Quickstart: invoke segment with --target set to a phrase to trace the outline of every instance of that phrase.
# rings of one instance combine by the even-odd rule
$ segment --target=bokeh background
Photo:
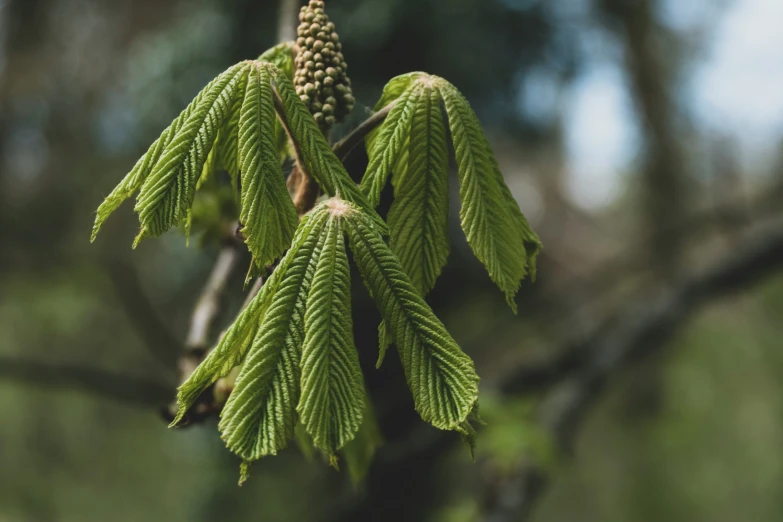
[[[238,489],[238,462],[220,443],[213,421],[178,431],[168,429],[161,414],[177,385],[176,359],[185,339],[191,312],[220,251],[214,244],[187,247],[178,231],[129,249],[137,225],[129,202],[111,219],[94,245],[88,244],[94,209],[159,133],[210,79],[231,64],[256,55],[294,31],[296,2],[285,0],[0,0],[0,521],[401,521],[779,521],[783,516],[783,282],[783,243],[779,215],[783,208],[783,2],[772,0],[327,0],[327,10],[339,30],[358,102],[351,120],[336,131],[340,137],[368,115],[387,79],[417,69],[445,77],[464,91],[484,124],[510,188],[544,242],[537,283],[524,282],[514,317],[463,240],[453,197],[450,262],[428,301],[475,362],[482,380],[483,427],[474,463],[457,436],[426,427],[415,415],[398,360],[391,356],[375,371],[377,313],[357,278],[353,284],[356,339],[384,441],[362,484],[292,448],[254,465],[251,480]],[[240,305],[246,256],[225,287],[217,330],[229,323]],[[346,164],[356,180],[361,176],[367,156],[357,149]]]

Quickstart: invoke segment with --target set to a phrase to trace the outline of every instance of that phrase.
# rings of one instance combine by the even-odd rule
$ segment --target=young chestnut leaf
[[[219,128],[225,120],[243,75],[247,72],[248,64],[242,63],[234,66],[219,76],[212,87],[207,89],[201,100],[166,147],[141,187],[134,210],[138,213],[142,228],[136,240],[136,244],[147,235],[158,236],[185,218],[191,206],[197,181]]]
[[[542,246],[539,238],[532,230],[504,181],[497,162],[476,116],[468,102],[456,88],[440,78],[437,84],[445,105],[452,137],[460,182],[460,198],[462,203],[460,214],[462,228],[474,253],[487,269],[491,279],[505,293],[507,302],[515,314],[517,309],[514,299],[522,280],[529,273],[534,280],[536,267],[535,260]]]
[[[395,103],[394,107],[376,133],[367,138],[367,148],[370,161],[361,185],[373,205],[377,203],[391,169],[404,173],[403,180],[411,174],[406,172],[414,148],[421,149],[424,142],[434,150],[427,152],[432,157],[440,157],[439,138],[447,134],[442,120],[434,117],[430,118],[427,125],[412,126],[402,109],[412,105],[415,113],[423,89],[429,91],[426,104],[445,105],[454,148],[460,183],[461,223],[469,244],[477,258],[484,264],[491,278],[504,293],[509,306],[516,312],[514,297],[525,275],[535,276],[535,258],[541,247],[540,241],[530,227],[505,183],[479,122],[468,103],[455,87],[442,78],[421,73],[412,73],[393,79],[384,91],[380,104]],[[429,220],[421,220],[418,225],[413,222],[421,216],[420,207],[399,204],[393,219],[407,226],[391,227],[392,213],[389,218],[395,252],[402,257],[417,250],[415,243],[431,234]],[[420,287],[425,294],[442,269],[442,258],[437,256],[406,264],[406,270],[427,274]],[[433,208],[449,194],[447,184],[433,189],[441,191],[433,204]],[[421,170],[442,169],[442,161],[425,166]],[[395,198],[405,195],[395,187]]]
[[[308,295],[313,277],[326,237],[323,233],[329,214],[322,209],[310,215],[306,234],[297,235],[298,247],[295,251],[289,251],[284,258],[285,268],[280,274],[278,287],[265,296],[269,303],[237,377],[235,386],[222,412],[219,428],[228,448],[245,461],[252,461],[266,455],[275,455],[293,436],[296,423],[296,409],[299,398],[301,349],[305,338],[305,313]],[[283,268],[282,264],[275,270],[275,274]]]
[[[268,67],[254,64],[250,68],[246,91],[240,114],[238,139],[241,176],[241,213],[242,233],[258,267],[263,267],[281,255],[290,244],[298,224],[298,218],[296,210],[286,188],[275,141],[275,123],[274,94],[271,82],[272,75]]]
[[[269,278],[264,283],[259,292],[239,315],[223,336],[216,347],[212,350],[185,382],[179,387],[177,399],[178,413],[171,426],[177,426],[182,422],[188,411],[199,397],[209,386],[220,378],[228,375],[231,370],[243,362],[251,345],[259,332],[259,328],[270,305],[271,299],[281,287],[295,259],[312,257],[316,243],[306,238],[319,234],[323,223],[321,219],[313,219],[314,215],[310,214],[303,217],[288,251]]]
[[[135,194],[147,181],[154,169],[163,162],[168,163],[171,145],[175,138],[180,136],[186,124],[193,121],[193,115],[204,115],[208,111],[207,107],[215,96],[215,92],[224,90],[227,83],[227,78],[232,78],[245,67],[243,62],[232,67],[210,82],[163,132],[138,161],[130,172],[105,199],[98,208],[91,236],[91,241],[95,240],[101,227],[108,217],[127,199]],[[176,168],[180,165],[174,165],[170,168]]]
[[[364,406],[364,384],[353,336],[353,325],[351,317],[350,282],[350,272],[344,238],[342,217],[332,213],[323,232],[324,240],[307,300],[305,320],[305,339],[302,351],[301,374],[301,397],[297,410],[307,431],[311,435],[315,446],[332,456],[348,442],[354,438],[362,421],[362,413]]]
[[[413,396],[415,408],[422,418],[437,428],[449,430],[461,430],[477,400],[479,378],[474,369],[473,361],[462,351],[403,271],[401,264],[385,242],[371,219],[364,212],[353,212],[347,217],[346,226],[354,258],[364,281],[375,301],[399,351],[407,382]]]

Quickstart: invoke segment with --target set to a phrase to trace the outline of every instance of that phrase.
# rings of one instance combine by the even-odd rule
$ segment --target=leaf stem
[[[348,135],[333,146],[333,151],[340,160],[344,161],[350,153],[357,145],[363,141],[366,136],[376,128],[381,125],[395,104],[395,100],[374,113]]]

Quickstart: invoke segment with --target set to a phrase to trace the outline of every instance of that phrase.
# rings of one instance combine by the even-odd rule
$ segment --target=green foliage
[[[441,80],[438,87],[444,101],[451,131],[460,182],[460,197],[462,204],[460,215],[462,227],[475,254],[488,270],[490,277],[505,294],[509,305],[516,312],[514,297],[524,276],[528,273],[535,278],[535,260],[541,245],[504,182],[497,163],[476,116],[467,101],[455,87]]]
[[[441,429],[460,429],[477,401],[479,379],[475,372],[472,360],[463,353],[423,299],[403,270],[399,261],[383,240],[372,220],[362,213],[356,213],[354,218],[348,220],[347,229],[354,257],[364,280],[397,344],[409,387],[413,395],[415,407],[423,419]]]
[[[239,119],[239,153],[241,169],[241,206],[240,221],[243,225],[242,233],[257,265],[263,266],[280,256],[290,244],[298,223],[298,216],[285,185],[275,140],[275,122],[274,95],[269,68],[254,64],[250,69],[246,92]]]
[[[477,119],[469,104],[456,88],[441,78],[421,73],[413,73],[395,78],[387,85],[376,109],[393,102],[394,106],[381,127],[366,140],[370,162],[362,182],[362,188],[372,204],[378,205],[381,192],[392,170],[392,182],[395,186],[395,205],[389,216],[394,251],[402,258],[405,269],[411,274],[424,295],[430,290],[445,263],[448,251],[442,231],[442,221],[447,210],[448,186],[443,182],[445,166],[442,141],[446,133],[440,113],[441,102],[445,105],[454,148],[460,183],[461,222],[468,241],[476,256],[486,267],[491,278],[505,294],[510,307],[516,312],[514,297],[525,274],[535,275],[535,258],[541,246],[504,182],[496,161]],[[408,172],[416,167],[418,177]],[[419,195],[427,190],[427,197]]]
[[[242,477],[246,479],[249,462],[283,449],[293,437],[304,448],[321,450],[335,466],[338,452],[344,456],[355,482],[365,474],[381,437],[364,384],[353,334],[346,235],[358,269],[382,315],[379,364],[390,341],[396,343],[414,404],[422,418],[437,428],[461,432],[473,451],[478,419],[478,377],[472,364],[424,300],[446,264],[450,248],[447,234],[448,206],[448,120],[460,180],[461,222],[469,243],[511,305],[523,276],[535,273],[535,256],[541,246],[508,190],[474,113],[460,93],[443,79],[416,72],[391,79],[375,109],[393,104],[383,124],[366,137],[370,163],[359,188],[351,179],[293,85],[293,48],[290,42],[272,48],[255,61],[244,61],[228,69],[207,85],[167,129],[98,208],[92,240],[105,220],[124,200],[139,192],[135,207],[142,228],[134,245],[147,235],[158,236],[173,226],[204,222],[215,230],[222,219],[239,217],[242,234],[254,260],[253,274],[282,256],[273,273],[178,392],[178,412],[172,426],[186,422],[188,412],[219,378],[236,379],[222,412],[219,429],[229,449],[243,459]],[[300,220],[284,182],[281,164],[289,153],[331,198],[320,203]],[[395,191],[387,225],[374,210],[389,178]],[[220,171],[226,172],[231,182],[220,187]],[[197,190],[216,197],[194,201]]]
[[[300,362],[305,333],[305,314],[307,299],[314,273],[326,239],[323,231],[329,215],[323,208],[309,216],[312,223],[306,234],[298,238],[297,249],[289,251],[284,258],[287,262],[276,269],[275,273],[280,272],[279,286],[265,296],[269,302],[236,381],[235,387],[224,407],[219,425],[220,430],[228,448],[247,462],[272,454],[285,447],[294,434],[300,385]]]
[[[375,453],[382,444],[383,440],[369,396],[365,389],[364,402],[364,410],[362,414],[362,422],[354,439],[347,443],[342,451],[352,481],[356,486],[363,480],[370,468]]]
[[[324,192],[332,196],[337,196],[362,208],[372,217],[378,227],[388,236],[388,230],[386,225],[351,179],[341,162],[334,153],[306,107],[297,94],[291,81],[279,72],[275,80],[288,123],[288,130],[296,147],[301,165],[310,176],[317,182]]]
[[[290,79],[293,78],[294,70],[294,55],[293,50],[295,43],[294,41],[287,41],[276,45],[266,51],[259,56],[258,61],[273,64],[283,74]]]
[[[307,310],[305,318],[306,335],[302,355],[301,401],[297,409],[308,433],[312,435],[315,446],[332,455],[354,437],[361,423],[364,397],[364,385],[357,352],[353,340],[353,327],[351,318],[350,285],[350,273],[343,235],[341,218],[331,216],[323,234],[324,241],[307,301]]]
[[[279,290],[296,259],[312,256],[315,245],[308,237],[318,234],[323,223],[309,215],[302,219],[290,248],[277,267],[256,296],[240,314],[216,346],[179,389],[177,399],[179,410],[172,426],[177,425],[184,419],[185,415],[198,398],[209,386],[220,378],[228,375],[231,370],[243,362],[251,345],[259,332],[259,328],[269,308],[272,298]]]
[[[421,86],[416,91],[416,99],[410,134],[415,137],[408,145],[408,152],[399,158],[392,180],[394,191],[394,200],[388,215],[392,249],[399,259],[404,269],[421,295],[426,295],[432,288],[447,260],[450,248],[447,234],[448,218],[448,151],[438,92],[430,86]]]
[[[239,91],[238,87],[249,66],[243,63],[232,67],[220,75],[197,98],[193,111],[184,120],[181,127],[164,149],[141,186],[135,207],[142,227],[136,243],[147,235],[158,236],[182,220],[190,208],[195,192],[195,186],[217,132],[228,114],[233,98]]]
[[[177,424],[207,386],[241,363],[235,386],[224,408],[219,426],[228,447],[247,462],[279,451],[295,433],[297,411],[315,446],[332,455],[354,438],[361,425],[364,399],[363,382],[352,337],[350,310],[350,276],[343,235],[346,230],[357,265],[397,343],[415,405],[422,418],[439,428],[469,433],[468,418],[476,403],[479,383],[471,359],[463,353],[417,291],[381,235],[371,215],[344,200],[333,198],[318,205],[301,223],[291,247],[269,280],[213,351],[179,390]],[[361,469],[360,455],[373,452],[376,438],[370,430],[358,446],[351,448],[357,469]]]
[[[361,187],[370,203],[375,207],[379,202],[383,188],[400,155],[407,151],[411,135],[411,124],[416,103],[418,99],[417,91],[405,90],[397,100],[379,131],[377,137],[370,137],[372,146],[368,151],[370,162],[361,183]]]

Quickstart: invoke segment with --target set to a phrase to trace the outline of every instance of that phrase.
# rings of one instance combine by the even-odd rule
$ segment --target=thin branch
[[[230,277],[239,262],[239,253],[235,245],[226,245],[221,250],[210,275],[195,306],[185,344],[186,351],[203,353],[210,345],[210,332],[214,322],[219,313],[221,301]]]
[[[662,349],[684,323],[707,304],[720,297],[750,288],[783,268],[783,219],[740,240],[726,256],[703,271],[683,278],[676,286],[663,289],[650,298],[624,309],[605,329],[603,333],[586,340],[580,350],[590,354],[580,371],[561,384],[541,405],[541,421],[562,451],[570,451],[583,419],[612,378],[622,369]],[[494,493],[484,520],[499,522],[514,520],[526,520],[548,485],[548,476],[545,469],[536,464],[530,464],[515,475],[504,481]],[[512,383],[506,383],[506,389],[513,389]]]
[[[161,365],[163,369],[173,372],[182,349],[182,345],[171,333],[168,328],[160,319],[144,291],[137,271],[130,263],[117,258],[109,260],[107,266],[109,276],[119,301],[123,308],[126,315],[140,335],[149,352]]]
[[[395,102],[392,102],[381,109],[374,113],[347,136],[338,142],[333,147],[333,151],[340,160],[344,162],[347,157],[353,149],[363,141],[366,136],[376,128],[381,125],[395,104]]]
[[[9,357],[0,357],[0,379],[14,381],[27,385],[32,385],[59,390],[70,389],[136,406],[157,408],[168,400],[172,392],[172,386],[164,384],[159,381],[142,377],[130,376],[75,363],[53,363],[25,360]]]

